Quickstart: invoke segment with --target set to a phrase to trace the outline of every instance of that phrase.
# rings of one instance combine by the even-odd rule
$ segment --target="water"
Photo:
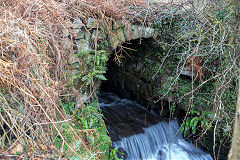
[[[124,149],[127,154],[127,159],[130,160],[191,160],[212,160],[212,157],[208,154],[205,153],[190,143],[184,140],[181,133],[179,132],[179,128],[178,121],[176,120],[156,122],[156,118],[157,116],[153,113],[149,113],[151,117],[154,116],[154,120],[150,119],[147,128],[142,127],[147,123],[143,121],[146,119],[141,112],[145,112],[145,108],[132,101],[120,98],[113,94],[107,93],[102,93],[103,96],[99,98],[100,100],[100,105],[103,111],[104,116],[107,115],[106,118],[108,129],[110,133],[110,137],[116,137],[113,139],[117,139],[113,142],[113,147],[118,147]],[[142,130],[140,130],[134,125],[138,124]],[[128,132],[132,130],[137,130],[136,134],[135,132]],[[149,124],[154,122],[157,124],[151,125]],[[133,114],[135,110],[138,114]],[[135,120],[138,123],[134,123]]]

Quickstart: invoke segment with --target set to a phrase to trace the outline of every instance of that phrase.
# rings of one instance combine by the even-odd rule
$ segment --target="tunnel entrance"
[[[144,106],[149,110],[152,110],[166,117],[169,115],[168,112],[169,105],[167,101],[163,100],[157,103],[153,103],[157,98],[158,93],[157,92],[161,86],[161,82],[164,78],[160,76],[155,76],[153,79],[153,76],[157,71],[161,61],[161,56],[163,50],[159,44],[152,38],[145,38],[141,39],[137,39],[124,44],[116,49],[108,61],[107,66],[107,71],[106,75],[107,81],[102,82],[101,89],[102,91],[114,93],[120,97],[129,99],[135,101],[140,104]]]

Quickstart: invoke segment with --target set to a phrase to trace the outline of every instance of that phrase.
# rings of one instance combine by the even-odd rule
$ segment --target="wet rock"
[[[166,152],[167,151],[163,151],[161,148],[158,152],[157,157],[156,159],[159,160],[166,160],[167,159]]]
[[[118,148],[117,157],[124,160],[127,159],[127,152],[122,148]]]

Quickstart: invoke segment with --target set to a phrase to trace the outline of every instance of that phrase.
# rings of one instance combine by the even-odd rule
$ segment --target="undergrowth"
[[[111,141],[106,132],[106,129],[102,118],[102,114],[99,111],[99,104],[95,99],[90,103],[86,104],[84,108],[76,108],[75,102],[63,103],[64,110],[68,116],[72,117],[73,120],[72,125],[75,132],[71,132],[69,124],[60,124],[59,127],[61,127],[63,131],[63,135],[67,141],[74,149],[80,155],[82,155],[82,158],[86,157],[90,157],[90,159],[109,159],[109,155],[108,150],[111,145]],[[57,148],[61,148],[66,158],[76,159],[80,159],[77,154],[73,154],[68,147],[57,133],[53,133],[53,138],[57,140],[55,140],[55,145]],[[89,154],[84,151],[84,147],[81,143],[86,143],[91,153],[95,154]],[[74,133],[80,135],[84,138],[84,142],[79,139],[75,139]]]
[[[49,158],[98,159],[115,158],[115,149],[111,153],[107,150],[111,142],[106,133],[106,129],[97,103],[92,96],[87,98],[91,100],[87,104],[83,104],[83,95],[81,95],[81,85],[78,89],[73,84],[74,76],[68,63],[69,54],[74,52],[74,47],[68,50],[64,49],[63,29],[67,29],[70,33],[69,37],[74,45],[73,26],[72,22],[76,19],[81,19],[82,26],[88,31],[85,25],[89,17],[97,19],[97,24],[108,36],[112,36],[112,26],[117,20],[121,20],[126,27],[130,28],[133,22],[145,25],[147,20],[152,21],[156,24],[165,18],[164,12],[169,12],[169,17],[176,14],[176,10],[171,10],[169,5],[156,6],[151,8],[142,0],[72,0],[0,0],[0,116],[0,153],[1,158],[6,159],[10,158],[29,159],[38,158],[45,159]],[[213,105],[216,109],[217,115],[222,117],[233,111],[225,105],[231,100],[226,93],[235,94],[228,86],[232,84],[232,79],[237,77],[239,69],[235,67],[236,60],[240,56],[227,52],[234,48],[231,39],[224,39],[230,31],[226,32],[224,28],[229,28],[230,16],[228,10],[223,9],[213,15],[204,15],[200,19],[205,23],[197,23],[196,31],[192,32],[191,23],[179,23],[180,27],[169,30],[169,37],[178,39],[168,46],[169,50],[183,46],[189,46],[180,49],[178,69],[183,68],[191,56],[202,56],[205,63],[196,63],[198,68],[201,65],[207,68],[219,90],[215,90],[211,95],[214,99]],[[94,79],[105,80],[102,74],[106,71],[103,64],[107,59],[103,56],[92,56],[92,72],[90,71],[82,77],[83,85],[88,85],[91,95],[95,95]],[[186,22],[197,22],[195,15],[186,20]],[[222,63],[215,68],[212,58]],[[198,62],[191,58],[192,70],[198,73],[199,69],[193,70],[193,63]],[[197,122],[194,121],[191,126],[193,132]],[[163,23],[163,27],[174,24],[170,19],[170,25]],[[105,55],[95,50],[96,55]],[[84,59],[80,56],[80,62],[85,63]],[[214,24],[210,28],[204,24]],[[201,51],[201,55],[195,55],[197,51]],[[216,36],[211,37],[213,30]],[[215,9],[213,4],[210,9]],[[200,41],[195,37],[201,37]],[[166,58],[170,52],[166,52]],[[168,95],[169,89],[164,95]],[[219,109],[219,105],[225,106]],[[97,39],[94,46],[97,46]],[[193,96],[193,92],[188,93]],[[162,28],[166,30],[171,28]],[[176,75],[180,74],[178,70]],[[211,46],[205,44],[212,44]]]
[[[69,54],[73,52],[73,48],[68,50],[64,49],[63,29],[69,30],[73,45],[74,43],[74,37],[72,33],[73,24],[72,23],[74,19],[81,19],[85,27],[87,18],[91,17],[97,19],[97,23],[104,24],[105,30],[111,37],[111,30],[112,24],[117,20],[122,20],[130,26],[135,14],[129,11],[129,6],[137,9],[147,5],[141,0],[107,0],[103,1],[95,0],[88,1],[82,0],[73,1],[69,0],[54,0],[50,1],[40,0],[0,0],[0,68],[0,140],[1,146],[0,153],[1,158],[5,159],[12,158],[26,159],[68,158],[72,157],[82,159],[106,159],[109,152],[110,140],[106,133],[106,129],[100,112],[96,102],[85,104],[81,100],[81,89],[74,87],[71,82],[74,75],[68,72],[71,68],[67,62]],[[94,66],[99,71],[94,74],[88,73],[82,80],[92,84],[93,78],[102,79],[106,78],[102,76],[103,70],[101,67],[103,59],[94,59]],[[76,104],[70,103],[76,99]],[[84,59],[79,60],[84,63]],[[64,102],[63,106],[60,102]]]
[[[237,98],[237,82],[239,78],[239,62],[240,58],[239,51],[239,23],[235,23],[235,16],[238,11],[233,4],[228,3],[221,1],[208,1],[202,8],[194,10],[197,13],[187,14],[185,16],[173,17],[167,17],[166,20],[156,23],[159,31],[166,34],[157,40],[165,49],[161,64],[156,74],[161,73],[167,58],[172,58],[177,62],[177,66],[173,70],[174,76],[166,82],[167,87],[159,92],[159,100],[168,97],[175,96],[175,105],[182,106],[186,112],[181,129],[186,138],[192,136],[198,137],[197,142],[201,144],[204,139],[209,138],[205,144],[209,144],[209,149],[215,159],[225,159],[220,154],[222,151],[226,155],[230,147],[234,122],[235,110]],[[171,113],[175,114],[175,109],[173,108]],[[186,77],[186,70],[190,73]]]

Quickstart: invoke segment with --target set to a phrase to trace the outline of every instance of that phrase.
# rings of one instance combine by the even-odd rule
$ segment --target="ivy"
[[[184,137],[189,136],[191,134],[195,134],[198,126],[202,129],[210,130],[208,129],[210,129],[212,124],[211,125],[211,120],[208,118],[214,113],[208,112],[203,112],[195,110],[195,108],[193,105],[192,108],[189,113],[190,113],[190,116],[186,118],[185,122],[184,120],[181,126],[180,131],[181,132],[184,134]]]

